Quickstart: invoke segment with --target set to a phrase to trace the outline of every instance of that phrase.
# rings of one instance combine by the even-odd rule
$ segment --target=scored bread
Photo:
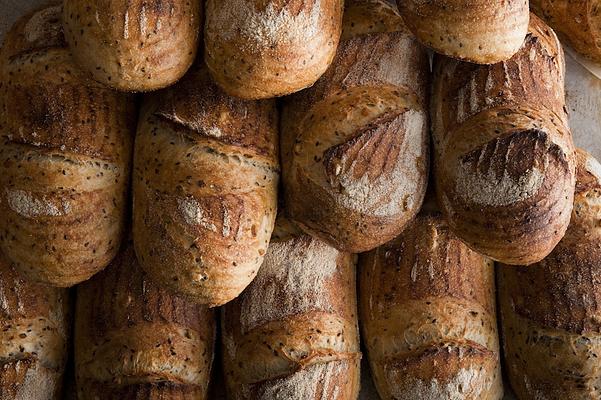
[[[54,5],[35,11],[19,20],[7,35],[0,54],[0,163],[3,168],[0,177],[0,219],[4,224],[0,231],[0,247],[17,270],[36,281],[62,287],[71,286],[85,280],[106,266],[116,254],[122,240],[128,195],[132,141],[135,127],[135,105],[131,96],[114,92],[86,77],[73,63],[62,34],[60,6]]]
[[[290,97],[285,103],[282,118],[282,156],[285,200],[288,214],[302,229],[341,250],[356,253],[369,250],[395,237],[417,213],[422,203],[427,183],[429,166],[427,97],[429,70],[427,53],[404,27],[396,10],[383,0],[355,0],[347,2],[342,37],[336,58],[324,76],[311,88]]]
[[[229,397],[238,400],[270,400],[274,399],[299,400],[356,400],[358,395],[360,358],[356,303],[355,272],[355,258],[303,233],[285,218],[279,216],[266,257],[257,277],[239,298],[224,307],[222,316],[224,371]]]
[[[552,253],[541,262],[528,267],[502,266],[498,269],[499,281],[499,299],[504,341],[505,357],[509,379],[512,387],[520,399],[583,400],[598,397],[601,374],[599,367],[599,357],[601,353],[601,324],[599,317],[601,310],[601,188],[601,165],[587,153],[577,150],[577,184],[571,223],[566,235]]]
[[[179,400],[208,400],[207,394],[212,365],[215,334],[215,314],[205,306],[198,305],[172,293],[150,281],[138,265],[133,248],[130,242],[108,268],[78,287],[75,322],[75,359],[78,400],[114,399]]]
[[[136,141],[133,184],[134,198],[133,229],[135,248],[141,265],[152,278],[200,303],[216,306],[224,304],[238,296],[256,275],[268,246],[276,214],[279,173],[277,123],[277,111],[273,100],[247,101],[228,96],[212,82],[206,68],[195,66],[181,82],[165,91],[147,96],[143,106]]]
[[[440,56],[435,59],[432,113],[434,148],[434,172],[438,201],[449,222],[451,229],[473,249],[496,260],[510,264],[529,264],[539,261],[552,251],[565,232],[569,223],[575,182],[574,173],[574,149],[565,106],[564,81],[564,57],[560,44],[553,30],[532,14],[529,34],[522,49],[510,60],[489,66],[470,64]]]

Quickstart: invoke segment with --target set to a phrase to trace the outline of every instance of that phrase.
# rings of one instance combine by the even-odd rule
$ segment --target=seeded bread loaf
[[[215,335],[215,324],[213,312],[174,294],[151,282],[139,267],[132,246],[128,245],[107,269],[77,288],[77,297],[75,338],[75,356],[78,400],[114,399],[177,400],[208,400],[207,393],[212,364]]]
[[[279,218],[267,254],[257,277],[238,299],[226,305],[222,314],[224,371],[229,398],[236,400],[271,400],[275,399],[298,400],[354,400],[358,397],[360,356],[357,320],[354,257],[347,253],[342,253],[322,242],[303,233],[284,218]]]
[[[20,19],[7,35],[0,56],[0,163],[2,170],[0,177],[0,247],[16,268],[30,279],[47,284],[65,287],[74,285],[88,278],[106,266],[115,255],[122,240],[130,172],[131,144],[135,127],[135,106],[130,96],[116,93],[86,77],[74,64],[64,41],[61,25],[61,7],[55,5],[38,10]]]
[[[276,214],[277,190],[279,174],[276,102],[271,100],[247,101],[228,96],[212,82],[205,68],[194,68],[177,86],[147,97],[144,103],[136,141],[133,184],[134,192],[133,230],[136,252],[143,268],[156,281],[188,296],[195,301],[212,306],[222,305],[236,297],[255,277],[267,249]]]
[[[597,398],[600,392],[599,383],[601,372],[599,368],[599,357],[601,353],[601,324],[598,316],[601,312],[601,211],[601,165],[587,153],[579,150],[577,154],[577,184],[571,223],[566,235],[552,253],[541,262],[528,267],[499,266],[499,298],[502,321],[505,354],[508,376],[512,387],[520,399],[581,400]]]
[[[182,77],[194,61],[199,43],[199,33],[202,20],[202,0],[64,0],[64,14],[65,35],[77,64],[99,82],[118,90],[129,91],[149,91],[169,86]]]
[[[369,250],[395,237],[417,213],[422,203],[427,183],[429,162],[428,141],[427,91],[429,79],[429,66],[426,52],[403,26],[402,21],[395,9],[383,0],[354,0],[347,2],[342,40],[333,64],[322,78],[311,88],[289,98],[285,103],[282,118],[282,161],[284,165],[284,193],[289,216],[307,232],[343,251],[356,253]]]
[[[364,341],[367,349],[373,378],[381,398],[385,400],[414,400],[418,399],[439,400],[501,400],[503,396],[496,315],[494,269],[491,261],[471,250],[452,233],[440,213],[428,207],[421,212],[399,237],[371,252],[362,255],[359,262],[360,276],[360,316]]]
[[[561,46],[553,31],[538,18],[532,14],[529,33],[521,50],[509,60],[490,66],[480,66],[442,57],[435,58],[432,116],[435,158],[434,171],[438,201],[453,231],[473,249],[496,260],[509,264],[529,264],[537,262],[549,254],[565,233],[569,222],[575,182],[574,173],[574,150],[565,107],[564,80],[564,58]]]

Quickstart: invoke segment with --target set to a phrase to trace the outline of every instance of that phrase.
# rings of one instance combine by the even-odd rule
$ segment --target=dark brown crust
[[[432,112],[434,129],[436,184],[438,200],[455,233],[471,247],[494,259],[511,264],[529,264],[539,261],[549,253],[559,241],[567,228],[575,185],[573,144],[567,121],[564,90],[564,64],[562,50],[552,30],[536,17],[532,15],[530,30],[522,49],[508,61],[489,66],[478,66],[440,57],[436,59]]]
[[[108,398],[190,399],[194,398],[205,399],[211,370],[215,332],[214,314],[206,307],[197,305],[156,285],[140,270],[131,242],[119,255],[108,268],[80,286],[77,295],[75,350],[79,398],[93,399],[102,392]],[[108,351],[115,354],[117,360],[106,360],[111,364],[103,365],[95,360]],[[130,353],[136,355],[135,361],[130,359],[132,366],[125,364],[113,366],[115,361],[125,360]],[[121,335],[139,336],[138,340],[133,341]],[[145,359],[145,354],[150,354],[150,360]],[[202,353],[192,354],[187,351]],[[180,349],[188,350],[180,353]]]
[[[93,0],[71,0],[64,3],[65,36],[74,52],[74,59],[82,69],[99,82],[119,90],[130,91],[146,91],[159,89],[173,84],[184,75],[194,60],[196,55],[202,18],[202,0],[119,0],[115,1]]]
[[[579,53],[586,58],[598,63],[601,63],[601,47],[598,42],[601,37],[601,9],[597,0],[583,0],[579,1],[561,0],[531,0],[530,3],[533,11],[547,22],[552,28],[556,30],[561,38]]]

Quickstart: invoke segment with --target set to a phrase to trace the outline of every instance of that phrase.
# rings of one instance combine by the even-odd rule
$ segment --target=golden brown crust
[[[199,34],[202,17],[201,0],[119,0],[115,1],[99,0],[66,0],[64,6],[65,36],[72,50],[76,63],[89,73],[96,80],[115,89],[126,91],[147,91],[159,89],[173,84],[183,76],[194,60],[199,42]]]
[[[601,294],[597,286],[601,280],[601,166],[588,154],[578,150],[577,155],[578,188],[574,201],[571,224],[562,240],[549,256],[537,264],[527,267],[502,266],[499,270],[499,294],[505,341],[505,351],[511,385],[521,398],[576,399],[588,399],[598,395],[597,383],[601,376],[598,369],[598,355],[601,350],[601,325],[599,318]]]
[[[320,241],[289,227],[290,222],[280,217],[267,254],[257,277],[239,298],[225,306],[223,314],[224,371],[229,395],[234,399],[260,399],[349,400],[357,398],[359,387],[359,367],[360,357],[357,322],[354,257],[347,253],[342,253]]]
[[[343,0],[267,0],[208,0],[206,4],[205,45],[205,59],[212,76],[228,94],[247,99],[271,98],[293,93],[311,85],[323,74],[330,64],[335,54],[341,32],[341,25],[343,6]]]
[[[17,274],[4,257],[0,253],[0,400],[47,400],[60,398],[64,371],[67,358],[67,345],[69,328],[69,298],[66,290],[39,285],[27,281]]]
[[[62,39],[59,6],[51,6],[34,12],[22,18],[8,34],[0,56],[0,131],[0,160],[4,172],[0,177],[0,219],[5,223],[0,232],[0,246],[16,268],[33,280],[58,286],[71,286],[88,278],[106,266],[116,253],[121,240],[125,216],[135,110],[132,98],[111,91],[83,76],[71,60],[71,56]]]
[[[497,333],[493,263],[470,249],[453,235],[439,212],[427,211],[420,214],[398,238],[360,257],[360,319],[375,383],[382,399],[431,399],[438,398],[477,399],[501,399],[503,394],[501,379],[499,342]]]
[[[215,336],[215,324],[213,312],[182,297],[175,295],[151,282],[138,266],[133,247],[130,243],[107,269],[79,287],[77,296],[75,352],[78,395],[80,399],[110,398],[133,399],[137,398],[160,399],[206,399],[211,369]]]
[[[563,84],[564,80],[564,59],[560,44],[552,30],[536,17],[532,15],[530,31],[523,47],[511,60],[490,66],[479,66],[441,57],[436,59],[432,112],[435,152],[436,187],[439,202],[454,232],[472,248],[494,259],[511,264],[529,264],[539,261],[549,253],[563,236],[569,222],[575,182],[574,173],[574,152],[571,134],[568,127]]]
[[[534,12],[543,19],[557,32],[561,39],[566,41],[571,47],[584,57],[597,63],[601,63],[601,9],[599,0],[582,0],[578,1],[564,0],[530,0],[531,6]]]
[[[311,88],[291,97],[285,104],[282,119],[282,158],[287,167],[284,171],[285,195],[288,213],[303,229],[344,251],[359,252],[369,250],[397,235],[420,208],[425,192],[428,170],[428,127],[426,91],[428,79],[428,61],[426,53],[403,28],[400,18],[390,6],[379,0],[363,0],[349,3],[344,27],[346,40],[341,42],[336,58],[324,76]]]
[[[492,64],[509,59],[519,50],[528,30],[529,14],[529,0],[438,0],[432,1],[410,0],[396,0],[400,11],[406,24],[423,44],[444,55],[480,64]]]
[[[198,302],[215,306],[224,304],[237,296],[255,276],[265,254],[275,219],[279,172],[278,157],[277,114],[274,101],[246,101],[226,96],[210,79],[205,68],[195,68],[184,80],[172,89],[148,98],[143,109],[136,142],[134,177],[134,241],[141,264],[151,277]]]

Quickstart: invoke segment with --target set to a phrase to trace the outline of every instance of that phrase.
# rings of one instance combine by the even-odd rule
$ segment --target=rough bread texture
[[[211,371],[215,333],[214,313],[205,306],[198,305],[172,293],[152,283],[138,265],[133,248],[130,243],[106,270],[78,287],[77,296],[75,338],[75,354],[77,393],[80,400],[110,399],[189,400],[206,399]]]
[[[324,76],[311,88],[289,98],[285,103],[282,118],[282,160],[284,164],[284,188],[287,212],[304,230],[341,250],[356,253],[369,250],[395,237],[417,213],[422,203],[427,183],[429,157],[428,148],[427,86],[429,79],[429,66],[426,52],[405,29],[395,9],[382,0],[358,0],[348,2],[345,14],[343,37],[334,61]]]
[[[527,267],[503,266],[499,268],[499,291],[506,363],[511,386],[520,399],[579,400],[598,398],[601,394],[599,360],[601,353],[601,291],[598,286],[601,281],[601,165],[584,151],[577,150],[577,184],[571,223],[566,235],[552,253],[540,263]]]
[[[115,255],[122,240],[130,172],[131,144],[135,123],[135,107],[131,96],[116,93],[85,77],[73,63],[62,34],[60,6],[50,6],[34,12],[20,19],[7,35],[0,56],[0,162],[2,169],[0,176],[0,247],[18,270],[33,280],[57,286],[71,286],[85,280],[106,266]]]
[[[233,399],[274,400],[354,400],[358,397],[360,359],[355,281],[355,258],[303,233],[286,219],[279,217],[266,257],[257,277],[238,299],[226,305],[222,314],[224,370],[229,397]]]
[[[399,237],[371,252],[362,255],[359,262],[360,276],[360,316],[363,336],[368,353],[373,378],[381,398],[385,400],[442,399],[498,400],[503,397],[499,342],[497,330],[493,262],[469,249],[453,234],[439,212],[424,209]]]
[[[32,283],[23,278],[10,266],[8,261],[0,253],[0,400],[60,400],[63,383],[63,375],[67,358],[67,345],[70,328],[69,315],[69,299],[67,290]]]
[[[65,0],[63,12],[66,38],[72,51],[76,63],[98,81],[112,88],[125,91],[150,91],[171,85],[182,77],[194,61],[199,43],[199,33],[202,20],[202,0]]]
[[[562,40],[568,44],[582,56],[596,63],[601,64],[601,1],[597,0],[582,0],[578,1],[564,0],[530,0],[531,6],[534,12],[548,23],[558,34]]]
[[[440,0],[434,1],[412,0],[396,0],[405,22],[421,43],[444,55],[480,64],[492,64],[509,59],[520,49],[528,30],[529,14],[529,0]]]
[[[277,188],[279,176],[277,122],[275,101],[247,101],[228,96],[212,82],[205,68],[194,68],[176,87],[146,98],[139,124],[134,163],[134,210],[133,229],[136,252],[142,266],[151,277],[198,302],[215,306],[224,304],[236,297],[254,278],[265,255],[275,220],[277,203]]]
[[[549,254],[562,237],[569,223],[575,181],[574,168],[574,149],[567,119],[564,90],[564,58],[560,43],[551,29],[533,14],[531,20],[530,31],[521,50],[510,60],[489,66],[478,66],[443,57],[436,57],[432,108],[436,189],[439,202],[452,230],[473,249],[503,263],[527,265],[539,261]]]
[[[296,92],[313,84],[325,71],[333,59],[340,38],[343,6],[343,0],[208,0],[206,4],[205,43],[205,59],[212,76],[227,93],[241,98],[252,99],[271,98]]]

